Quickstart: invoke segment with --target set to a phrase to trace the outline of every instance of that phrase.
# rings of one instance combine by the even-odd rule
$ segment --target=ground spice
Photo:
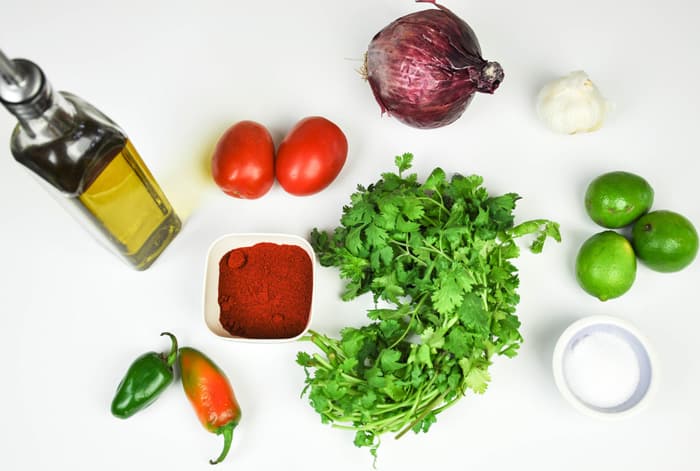
[[[312,265],[310,257],[303,248],[294,245],[267,243],[259,243],[253,246],[234,249],[225,254],[219,262],[219,280],[218,301],[220,308],[220,321],[225,330],[233,335],[247,338],[274,339],[295,337],[305,329],[309,318],[312,290]]]

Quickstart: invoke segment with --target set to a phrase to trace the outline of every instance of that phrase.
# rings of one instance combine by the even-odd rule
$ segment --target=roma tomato
[[[248,199],[259,198],[269,191],[274,182],[274,143],[268,130],[260,124],[252,121],[241,121],[230,127],[219,140],[214,151],[212,159],[212,176],[217,185],[227,194],[237,198]]]
[[[345,163],[347,156],[348,146],[346,137],[339,127],[330,121],[322,117],[307,117],[298,122],[281,143],[278,150],[275,163],[275,174],[278,181],[285,191],[293,195],[302,196],[314,194],[324,189],[337,177]]]

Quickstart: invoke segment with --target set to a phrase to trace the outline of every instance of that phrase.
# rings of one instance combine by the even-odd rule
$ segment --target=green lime
[[[576,277],[581,287],[588,293],[604,301],[621,296],[630,289],[636,277],[636,258],[632,246],[626,238],[614,231],[607,230],[596,234],[586,240],[580,248],[576,260]]]
[[[654,191],[648,182],[643,178],[632,173],[621,171],[616,171],[603,174],[594,179],[587,188],[585,195],[585,205],[588,215],[598,224],[607,228],[619,228],[629,225],[651,208],[654,197]]]
[[[698,251],[698,234],[693,225],[687,218],[675,212],[664,210],[658,210],[649,213],[640,218],[634,225],[632,231],[633,245],[639,259],[652,269],[661,272],[676,272],[688,266],[694,259]]]

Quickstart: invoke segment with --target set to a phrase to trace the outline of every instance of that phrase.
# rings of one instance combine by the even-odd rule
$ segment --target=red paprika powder
[[[225,254],[219,262],[219,278],[218,301],[220,309],[220,321],[225,330],[235,336],[247,338],[270,339],[290,338],[299,335],[306,327],[310,312],[313,280],[311,259],[303,248],[293,245],[269,243],[265,242],[251,246],[233,249]]]

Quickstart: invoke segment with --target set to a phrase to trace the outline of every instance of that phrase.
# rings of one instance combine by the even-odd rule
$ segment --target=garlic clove
[[[537,97],[536,110],[539,119],[553,131],[564,134],[573,134],[596,131],[601,128],[611,108],[610,104],[602,95],[597,87],[584,71],[574,71],[567,75],[547,83],[540,91]]]

